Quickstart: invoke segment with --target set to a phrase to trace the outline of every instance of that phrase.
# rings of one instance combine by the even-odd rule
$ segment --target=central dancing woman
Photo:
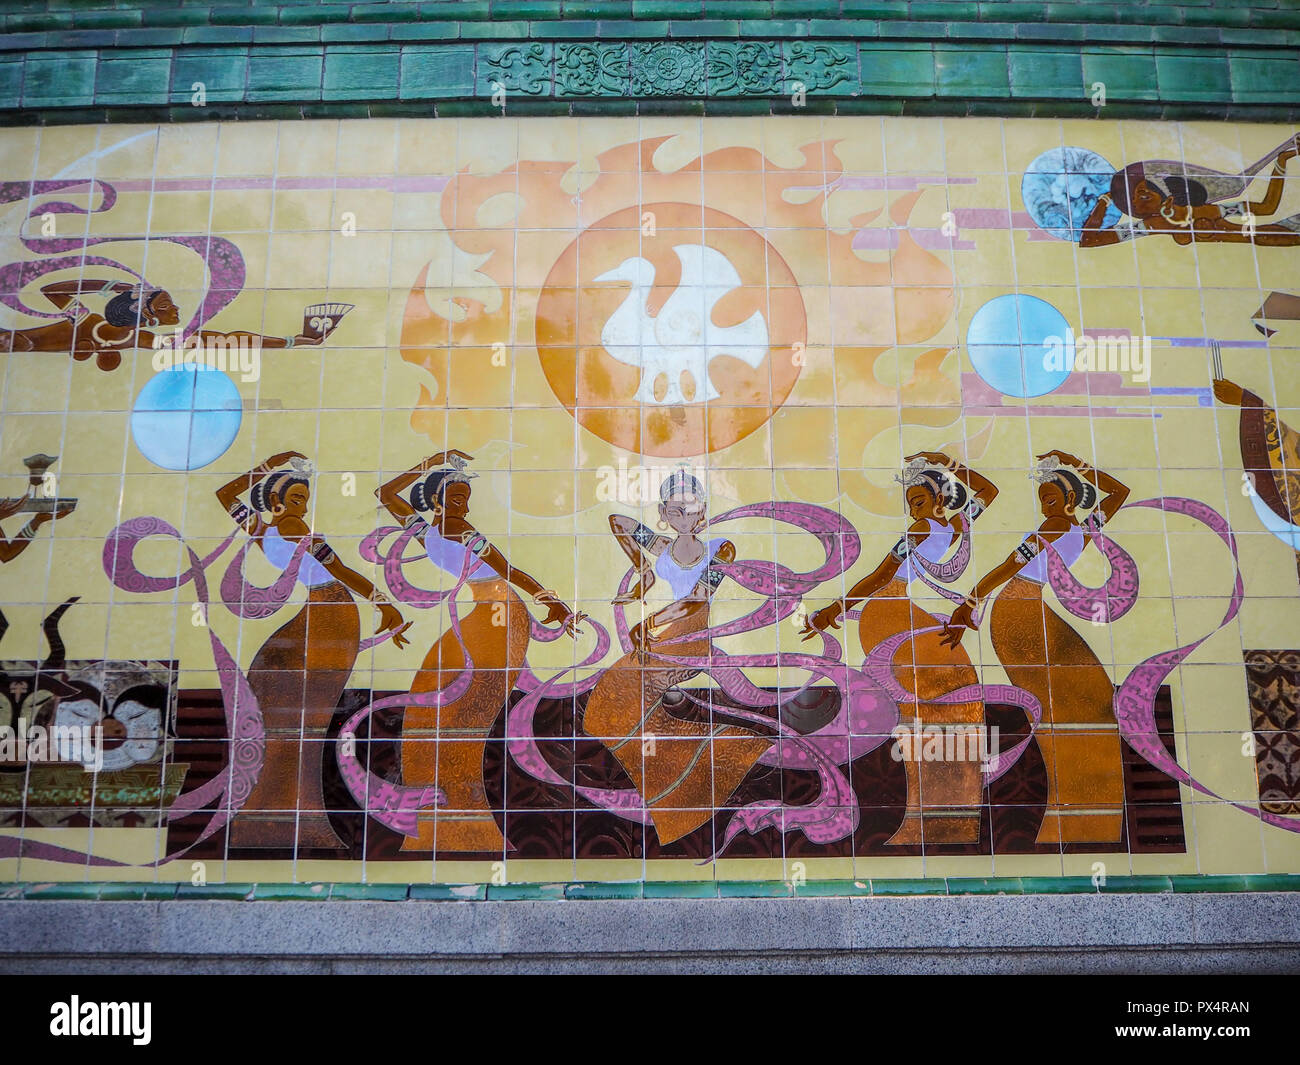
[[[673,843],[710,820],[773,742],[755,731],[738,725],[688,719],[671,713],[671,689],[699,674],[699,665],[672,665],[672,657],[708,659],[712,645],[707,637],[668,642],[708,631],[711,599],[724,578],[714,562],[729,563],[735,559],[735,547],[724,538],[699,538],[708,520],[706,492],[699,479],[679,470],[663,481],[659,507],[661,535],[629,517],[611,515],[610,529],[640,575],[637,585],[613,602],[620,605],[642,600],[658,580],[668,586],[672,602],[653,612],[631,630],[632,650],[604,672],[588,699],[583,724],[586,733],[600,740],[618,759],[648,807],[661,846]]]

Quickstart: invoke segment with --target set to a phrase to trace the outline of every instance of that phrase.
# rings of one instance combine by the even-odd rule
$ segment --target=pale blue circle
[[[1058,388],[1068,377],[1074,362],[1074,338],[1067,321],[1057,309],[1045,301],[1029,295],[1008,294],[989,301],[976,311],[967,330],[966,345],[974,368],[983,381],[1005,395],[1022,398],[1044,395]]]
[[[1087,149],[1075,147],[1049,149],[1032,161],[1022,177],[1022,200],[1033,221],[1043,230],[1060,239],[1078,243],[1083,227],[1101,194],[1108,191],[1116,169],[1101,156]],[[1101,220],[1101,226],[1106,229],[1116,224],[1123,215],[1112,203]]]
[[[131,418],[132,434],[137,448],[153,464],[169,470],[195,470],[210,464],[227,451],[237,436],[242,420],[242,399],[234,382],[223,372],[203,364],[185,364],[161,371],[148,381],[135,402]]]

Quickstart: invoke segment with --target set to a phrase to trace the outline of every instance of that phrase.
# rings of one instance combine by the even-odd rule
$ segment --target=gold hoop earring
[[[662,517],[656,522],[657,528],[661,531],[668,531],[670,527]]]

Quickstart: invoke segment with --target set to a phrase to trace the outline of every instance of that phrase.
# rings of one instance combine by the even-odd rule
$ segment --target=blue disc
[[[1100,195],[1108,190],[1115,170],[1103,157],[1087,149],[1075,147],[1049,149],[1032,161],[1023,176],[1021,192],[1025,207],[1037,226],[1060,239],[1078,243],[1084,224],[1093,210]],[[1101,220],[1102,228],[1113,226],[1123,215],[1112,203]]]
[[[132,435],[138,450],[153,464],[168,470],[195,470],[210,464],[227,451],[237,436],[242,420],[242,400],[234,381],[220,370],[200,364],[185,364],[161,371],[147,382],[135,402],[131,418]]]
[[[977,373],[986,383],[1004,395],[1023,398],[1043,395],[1052,392],[1066,380],[1074,363],[1074,339],[1066,318],[1052,305],[1036,297],[1019,294],[1008,294],[989,301],[979,308],[970,322],[966,339],[968,354]]]

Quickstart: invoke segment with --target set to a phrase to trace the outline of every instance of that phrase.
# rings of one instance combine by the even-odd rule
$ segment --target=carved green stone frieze
[[[705,43],[701,41],[669,42],[637,42],[629,45],[630,69],[630,91],[633,96],[649,98],[666,96],[679,97],[697,97],[705,94]]]
[[[554,80],[556,96],[627,96],[629,82],[629,59],[626,45],[592,42],[556,44]]]
[[[1136,1],[1131,5],[944,0],[743,0],[690,4],[653,0],[566,2],[480,0],[181,6],[111,0],[24,0],[21,11],[0,15],[0,124],[316,117],[335,115],[477,115],[685,113],[696,114],[830,113],[961,114],[1103,117],[1090,103],[1095,82],[1105,83],[1109,117],[1292,120],[1300,116],[1300,9],[1292,0],[1190,5]],[[204,85],[203,105],[192,104],[195,84]]]
[[[706,71],[709,95],[739,96],[756,94],[767,95],[780,91],[784,72],[780,47],[776,42],[754,41],[709,41],[707,47]]]
[[[551,45],[533,42],[506,46],[484,45],[478,49],[479,75],[479,92],[490,95],[498,85],[510,92],[516,92],[531,96],[549,95],[551,88]]]

